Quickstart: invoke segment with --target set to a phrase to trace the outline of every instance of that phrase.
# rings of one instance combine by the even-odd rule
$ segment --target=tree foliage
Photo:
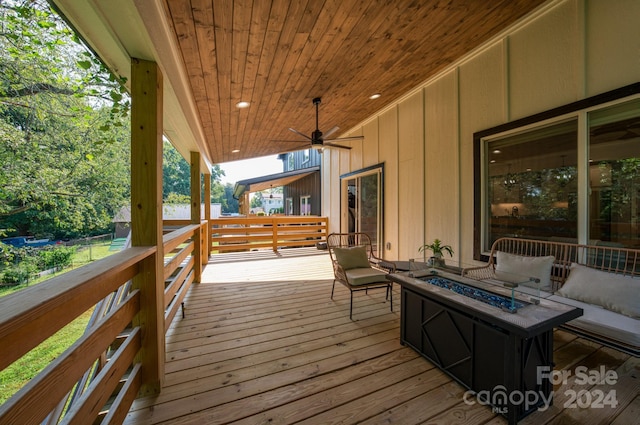
[[[43,0],[0,1],[0,141],[0,235],[27,234],[60,238],[101,233],[109,230],[114,213],[129,198],[129,101],[122,80],[114,76],[82,45],[74,34]]]
[[[171,143],[165,140],[163,148],[163,203],[190,203],[190,165],[171,144]],[[223,213],[231,213],[238,212],[238,201],[233,198],[233,186],[228,182],[225,186],[221,182],[221,177],[225,175],[224,170],[221,169],[220,165],[214,165],[211,170],[211,203],[221,203],[221,209]]]
[[[1,0],[0,5],[0,141],[0,236],[31,235],[38,237],[70,238],[105,233],[111,230],[113,217],[120,208],[130,203],[130,162],[129,99],[123,79],[111,74],[106,68],[51,9],[45,0]],[[168,202],[181,202],[190,196],[190,168],[188,162],[166,141],[164,148],[164,171],[163,198]],[[219,181],[224,173],[218,165],[212,169],[212,200],[223,204],[223,212],[237,211],[237,202],[232,197],[233,188],[224,187]]]

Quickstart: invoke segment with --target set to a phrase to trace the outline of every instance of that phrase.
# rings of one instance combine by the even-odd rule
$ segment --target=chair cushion
[[[383,283],[388,282],[386,278],[387,273],[380,270],[369,267],[364,268],[355,268],[344,271],[347,277],[350,285],[357,286],[375,283]]]
[[[333,249],[337,262],[345,271],[347,270],[359,268],[366,268],[371,267],[368,258],[367,252],[365,246],[354,246],[356,247],[343,248],[337,247]]]
[[[555,256],[550,256],[534,257],[510,254],[505,252],[498,251],[496,254],[496,261],[497,259],[495,278],[508,282],[521,283],[522,278],[536,278],[540,280],[538,289],[547,291],[551,289],[551,282],[550,278]],[[537,287],[537,283],[533,283],[527,286]]]
[[[573,263],[571,266],[569,275],[563,286],[556,292],[560,295],[576,300],[600,306],[610,310],[636,319],[640,319],[640,304],[638,296],[640,292],[640,279],[609,273]]]

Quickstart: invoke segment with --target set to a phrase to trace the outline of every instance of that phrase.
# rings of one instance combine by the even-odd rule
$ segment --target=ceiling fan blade
[[[325,143],[326,142],[342,141],[359,140],[363,140],[364,138],[364,136],[350,136],[352,137],[347,137],[331,139],[323,139]]]
[[[309,142],[309,140],[294,140],[276,139],[272,139],[268,141],[270,142],[277,143],[303,143],[308,144]]]
[[[351,147],[347,146],[339,145],[335,144],[325,141],[322,146],[322,147],[335,148],[345,149],[349,150],[352,149]]]
[[[288,128],[290,131],[303,137],[309,140],[312,140],[311,137],[308,136],[292,128]]]
[[[325,140],[332,134],[336,132],[339,128],[338,126],[334,126],[334,127],[330,129],[325,133],[323,135],[323,139],[325,139]]]

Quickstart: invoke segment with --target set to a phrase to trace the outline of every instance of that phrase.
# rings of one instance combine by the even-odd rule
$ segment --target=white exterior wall
[[[390,243],[383,256],[389,259],[405,259],[418,256],[418,246],[437,237],[454,247],[455,258],[467,263],[472,261],[474,224],[473,133],[640,81],[640,0],[553,0],[503,33],[352,130],[350,135],[363,134],[366,140],[353,143],[352,151],[325,150],[323,166],[323,214],[338,218],[340,175],[379,163],[385,163],[384,243]],[[331,231],[338,231],[340,223],[335,220],[329,224]]]

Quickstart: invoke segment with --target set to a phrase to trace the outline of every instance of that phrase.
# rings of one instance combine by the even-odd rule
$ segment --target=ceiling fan
[[[324,134],[319,130],[318,108],[322,98],[313,98],[313,103],[316,108],[316,129],[311,133],[311,137],[297,130],[289,127],[288,130],[306,139],[302,141],[288,141],[291,142],[310,142],[310,147],[317,149],[320,151],[324,148],[330,148],[351,149],[351,147],[332,143],[338,141],[361,140],[365,137],[359,136],[337,138],[328,138],[340,128],[336,126],[330,129]]]

